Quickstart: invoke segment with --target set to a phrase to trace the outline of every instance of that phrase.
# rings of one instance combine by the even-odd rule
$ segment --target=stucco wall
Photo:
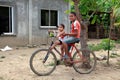
[[[64,2],[64,0],[34,0],[33,5],[33,15],[34,13],[33,18],[33,43],[43,44],[47,44],[47,35],[48,37],[47,30],[49,29],[45,28],[41,28],[40,25],[40,21],[41,23],[40,18],[40,11],[41,9],[52,10],[58,10],[59,18],[58,17],[59,21],[58,19],[58,24],[62,23],[65,24],[66,28],[66,32],[67,31],[68,21],[68,16],[69,15],[65,14],[65,10],[67,10],[69,8],[68,3]]]
[[[4,35],[0,36],[0,46],[4,46],[8,45],[13,46],[19,46],[28,44],[28,26],[29,28],[28,23],[28,0],[0,0],[0,6],[10,6],[14,8],[13,14],[14,16],[14,36],[12,35],[13,36],[8,36]]]
[[[15,35],[13,36],[4,36],[6,35],[0,36],[0,46],[10,45],[11,46],[21,46],[29,44],[29,0],[0,0],[0,5],[6,5],[13,6],[14,8],[14,21],[15,19],[14,23]],[[68,15],[64,13],[69,7],[68,3],[64,2],[64,0],[32,0],[32,17],[31,15],[32,19],[32,44],[40,45],[43,44],[47,44],[47,30],[49,29],[45,28],[40,28],[40,9],[45,9],[58,10],[59,16],[59,23],[61,23],[65,24],[66,28],[66,32],[68,29],[69,22],[68,19]]]

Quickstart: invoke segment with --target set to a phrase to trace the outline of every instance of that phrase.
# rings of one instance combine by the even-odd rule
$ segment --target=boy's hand
[[[68,33],[65,33],[62,35],[67,36],[68,36]]]

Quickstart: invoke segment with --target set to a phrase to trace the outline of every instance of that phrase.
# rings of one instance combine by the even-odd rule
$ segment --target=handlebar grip
[[[54,33],[50,32],[49,35],[50,37],[54,37]]]

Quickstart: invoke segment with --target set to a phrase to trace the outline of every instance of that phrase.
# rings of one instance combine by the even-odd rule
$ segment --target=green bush
[[[98,44],[94,45],[96,44],[90,44],[89,43],[88,48],[93,51],[98,51],[102,49],[105,50],[110,50],[114,48],[115,46],[115,41],[114,40],[106,39],[102,39],[102,41]]]
[[[116,43],[120,44],[120,40],[119,38],[116,42],[115,40]]]
[[[112,50],[115,46],[115,41],[113,40],[107,39],[103,39],[101,43],[99,44],[103,46],[103,50]]]
[[[102,48],[98,43],[97,45],[93,44],[89,44],[88,47],[90,50],[94,51],[98,51],[102,49]]]

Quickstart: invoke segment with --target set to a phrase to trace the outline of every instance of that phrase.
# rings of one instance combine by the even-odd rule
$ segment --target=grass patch
[[[112,54],[111,53],[110,58],[115,58],[120,57],[120,55],[118,54]]]
[[[3,62],[1,59],[0,62]]]
[[[0,77],[0,80],[6,80],[2,77]]]
[[[115,63],[120,66],[120,62]]]
[[[54,66],[55,64],[56,63],[52,62],[47,65],[45,66]]]
[[[64,61],[60,61],[58,60],[56,64],[57,65],[64,65]],[[56,63],[52,62],[47,65],[48,66],[54,66],[55,64]]]
[[[98,51],[102,49],[102,48],[98,43],[97,45],[93,44],[89,44],[88,47],[90,50],[94,51]]]
[[[110,58],[116,58],[118,56],[114,55],[110,55]]]
[[[114,40],[106,39],[102,39],[102,41],[98,44],[90,44],[89,43],[88,48],[93,51],[106,50],[112,50],[115,46],[115,41]]]
[[[115,41],[115,43],[120,44],[120,38],[119,40]]]
[[[120,62],[119,61],[116,63],[117,67],[116,65],[117,69],[120,69]]]

